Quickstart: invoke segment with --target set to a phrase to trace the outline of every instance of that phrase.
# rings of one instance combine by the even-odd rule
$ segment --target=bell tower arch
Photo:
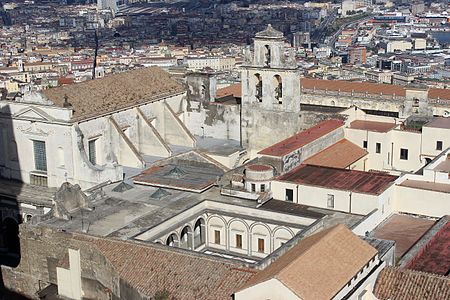
[[[279,141],[296,133],[300,128],[299,114],[300,110],[300,76],[292,49],[286,49],[283,33],[276,30],[269,24],[265,30],[257,33],[254,39],[254,45],[253,54],[247,49],[245,65],[241,69],[242,95],[242,116],[241,120],[242,134],[242,144],[254,152]],[[290,55],[285,55],[287,50]]]

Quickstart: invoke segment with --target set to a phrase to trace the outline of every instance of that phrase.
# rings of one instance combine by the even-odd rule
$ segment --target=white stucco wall
[[[278,300],[299,300],[301,299],[277,279],[271,279],[247,288],[236,293],[235,294],[235,300],[259,300],[263,299]]]

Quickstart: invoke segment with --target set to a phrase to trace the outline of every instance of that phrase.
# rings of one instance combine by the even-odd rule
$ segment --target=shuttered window
[[[238,234],[236,234],[236,248],[241,249],[242,249],[242,235]]]
[[[216,244],[220,244],[220,232],[219,230],[215,230],[214,232],[215,234],[214,239],[214,243]]]
[[[258,252],[263,253],[264,253],[265,249],[265,240],[261,238],[258,238]]]
[[[94,166],[96,163],[96,140],[90,140],[88,143],[89,160]]]
[[[42,171],[46,172],[47,170],[46,151],[45,142],[43,141],[33,141],[34,152],[35,168],[38,171]]]

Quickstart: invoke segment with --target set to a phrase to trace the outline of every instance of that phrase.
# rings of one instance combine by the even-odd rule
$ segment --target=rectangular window
[[[443,142],[441,141],[437,141],[436,144],[436,150],[442,150],[443,148]]]
[[[381,143],[376,143],[376,153],[379,153],[377,154],[381,153]]]
[[[293,202],[293,189],[286,189],[285,196],[285,200],[287,201],[289,201]]]
[[[334,208],[334,195],[330,194],[328,194],[327,197],[327,208]]]
[[[252,183],[251,186],[251,192],[256,192],[256,185]]]
[[[403,160],[408,160],[408,149],[401,148],[400,151],[400,159]]]
[[[46,172],[47,170],[46,151],[45,141],[33,141],[34,154],[35,164],[35,169],[39,171],[43,171]]]
[[[366,149],[367,149],[368,144],[367,141],[363,141],[363,148]]]
[[[264,253],[265,241],[263,238],[258,238],[258,252],[263,253]]]
[[[265,185],[263,184],[261,184],[260,189],[261,192],[265,192]]]
[[[89,160],[94,166],[96,163],[96,140],[90,140],[88,143],[88,150]]]
[[[236,248],[241,249],[242,249],[242,235],[238,234],[236,234]]]
[[[214,243],[216,244],[220,244],[220,232],[219,230],[215,230],[214,233]]]

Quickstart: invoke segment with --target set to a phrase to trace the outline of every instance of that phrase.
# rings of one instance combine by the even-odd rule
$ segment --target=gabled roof
[[[309,158],[303,162],[305,164],[337,168],[346,168],[369,153],[364,149],[345,139],[343,139]]]
[[[427,300],[450,299],[450,278],[427,273],[391,267],[387,267],[381,271],[375,285],[374,294],[379,300]]]
[[[65,99],[67,95],[67,101],[73,106],[73,120],[81,120],[98,116],[122,109],[145,103],[178,93],[183,92],[184,88],[170,77],[168,73],[157,67],[150,67],[125,72],[106,76],[107,77],[86,81],[81,83],[63,86],[45,90],[42,93],[57,106],[64,107]]]
[[[332,298],[377,254],[377,250],[362,240],[348,229],[344,225],[340,224],[303,239],[295,246],[266,268],[255,275],[247,282],[241,290],[251,287],[255,285],[274,278],[281,282],[301,299],[306,300],[327,300]]]
[[[335,130],[344,125],[343,121],[335,119],[331,119],[322,122],[308,129],[298,133],[293,136],[260,151],[258,154],[261,154],[271,156],[281,157],[290,153],[306,145]]]

